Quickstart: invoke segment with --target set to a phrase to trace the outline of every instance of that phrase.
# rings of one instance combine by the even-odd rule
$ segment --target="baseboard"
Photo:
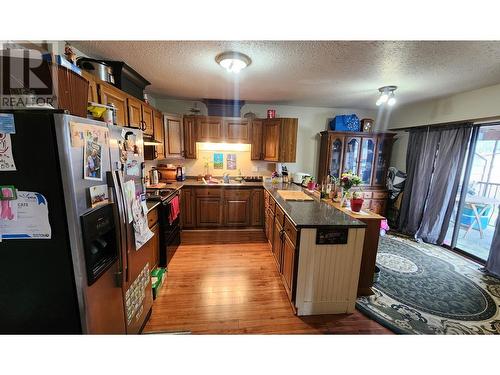
[[[267,241],[265,235],[264,229],[260,228],[254,229],[228,229],[206,230],[182,230],[181,235],[181,244],[185,245],[212,244],[245,243],[264,243]]]

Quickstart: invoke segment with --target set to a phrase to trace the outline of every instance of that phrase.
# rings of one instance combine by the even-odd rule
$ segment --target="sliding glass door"
[[[469,153],[462,171],[462,181],[457,194],[454,210],[445,241],[445,245],[462,252],[480,261],[485,261],[488,257],[491,247],[492,239],[499,213],[500,197],[500,125],[482,125],[474,128],[469,149]]]

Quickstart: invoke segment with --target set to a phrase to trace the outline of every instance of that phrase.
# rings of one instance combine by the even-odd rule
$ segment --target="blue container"
[[[461,217],[460,223],[463,225],[468,226],[473,223],[472,228],[478,230],[479,226],[475,218],[474,213],[472,209],[467,207],[464,207]],[[484,230],[487,228],[490,214],[491,212],[491,206],[485,210],[482,216],[480,216],[479,221],[480,221],[481,229]],[[485,206],[480,205],[476,205],[478,212],[480,212]]]
[[[354,113],[349,115],[340,115],[336,116],[330,121],[329,125],[331,130],[338,131],[348,131],[357,132],[361,130],[361,124],[359,119]]]

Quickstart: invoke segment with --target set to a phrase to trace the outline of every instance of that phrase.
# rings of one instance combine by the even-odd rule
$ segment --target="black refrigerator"
[[[151,281],[149,275],[149,255],[141,247],[148,238],[137,233],[130,206],[144,198],[142,131],[107,125],[102,122],[71,116],[56,110],[20,110],[15,111],[0,111],[0,115],[12,122],[16,131],[0,139],[0,239],[0,333],[138,333],[145,324],[152,308]],[[10,157],[13,163],[9,166],[6,160]]]

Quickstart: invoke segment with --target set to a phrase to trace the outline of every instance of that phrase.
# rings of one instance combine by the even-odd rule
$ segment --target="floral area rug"
[[[374,295],[358,298],[356,306],[361,312],[397,333],[414,334],[500,334],[500,280],[487,275],[480,271],[481,266],[441,247],[416,242],[410,239],[392,235],[388,235],[380,238],[377,261],[380,272],[379,280],[373,287]]]

